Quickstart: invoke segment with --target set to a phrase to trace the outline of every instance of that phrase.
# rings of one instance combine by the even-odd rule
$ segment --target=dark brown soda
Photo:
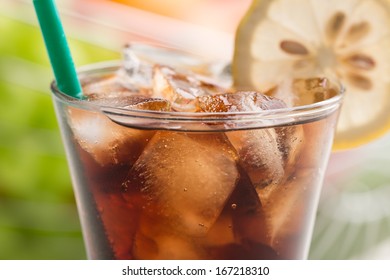
[[[322,155],[331,147],[330,138],[323,136],[332,132],[334,128],[329,125],[337,115],[333,114],[312,123],[300,124],[295,126],[302,126],[305,138],[305,148],[291,162],[285,163],[283,179],[274,186],[268,186],[270,191],[255,186],[242,166],[243,159],[235,155],[239,178],[232,178],[236,183],[235,187],[226,202],[218,218],[206,234],[199,236],[190,236],[165,221],[170,217],[163,217],[161,210],[165,207],[149,199],[143,191],[143,178],[130,174],[135,160],[105,165],[100,164],[74,140],[71,158],[75,167],[76,194],[89,257],[93,259],[139,259],[143,258],[162,259],[301,259],[306,257],[312,227],[322,179],[319,170],[325,168],[327,159]],[[143,153],[144,144],[138,143],[134,149],[135,158]],[[156,132],[150,131],[142,143],[149,143]],[[211,134],[219,134],[226,140],[225,132],[211,132]],[[187,132],[175,132],[188,137]]]

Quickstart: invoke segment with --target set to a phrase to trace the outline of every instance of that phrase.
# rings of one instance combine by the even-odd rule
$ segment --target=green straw
[[[59,90],[66,94],[79,99],[83,97],[80,83],[78,79],[76,71],[61,22],[58,12],[53,0],[33,0],[34,5],[47,50],[54,74]]]

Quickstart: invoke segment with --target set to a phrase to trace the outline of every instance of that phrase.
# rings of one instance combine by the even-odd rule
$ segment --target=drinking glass
[[[88,257],[92,259],[306,259],[308,251],[324,175],[330,153],[343,91],[342,86],[333,83],[332,94],[318,102],[286,108],[271,108],[267,110],[199,113],[169,111],[165,100],[151,100],[157,111],[150,107],[145,110],[124,105],[121,97],[109,95],[127,90],[116,84],[110,84],[111,79],[116,80],[122,64],[115,62],[87,66],[78,73],[82,84],[107,98],[95,102],[75,99],[58,90],[55,81],[51,86],[55,106],[69,165]],[[141,58],[149,63],[166,64],[184,71],[190,69],[221,83],[229,82],[228,67],[177,52],[147,47]],[[308,94],[296,92],[298,98]]]

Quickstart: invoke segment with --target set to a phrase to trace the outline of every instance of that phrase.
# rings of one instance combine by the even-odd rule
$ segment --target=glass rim
[[[113,121],[122,125],[133,127],[142,127],[146,129],[160,129],[166,126],[171,126],[167,129],[174,129],[178,124],[185,125],[189,123],[215,124],[225,123],[224,130],[233,130],[257,127],[261,128],[268,127],[282,126],[287,124],[302,123],[313,121],[325,117],[338,109],[344,96],[345,88],[341,83],[337,83],[338,89],[338,93],[334,96],[328,99],[314,103],[299,106],[257,111],[233,112],[212,112],[198,113],[192,112],[160,111],[145,110],[126,108],[119,108],[105,105],[101,105],[72,97],[60,91],[58,88],[55,80],[52,80],[50,87],[52,92],[56,98],[70,106],[91,111],[98,111],[104,114]],[[78,74],[80,78],[89,74],[106,73],[113,73],[121,68],[121,61],[104,61],[90,64],[78,68]],[[141,125],[136,125],[131,119],[137,119]],[[150,127],[146,127],[145,123],[149,121],[153,123]],[[167,123],[174,123],[173,127]],[[199,131],[196,128],[190,130]],[[183,130],[182,127],[176,130]]]

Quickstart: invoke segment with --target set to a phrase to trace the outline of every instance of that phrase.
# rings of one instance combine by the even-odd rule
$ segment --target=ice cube
[[[130,172],[129,177],[136,177],[143,182],[143,193],[149,196],[150,200],[164,206],[160,212],[161,219],[167,219],[174,228],[191,236],[204,236],[210,229],[217,219],[235,186],[238,176],[236,164],[236,153],[224,135],[219,133],[191,133],[157,132],[135,164]]]
[[[89,98],[95,99],[108,98],[106,97],[126,96],[134,94],[134,92],[128,89],[122,85],[119,78],[115,75],[110,74],[102,77],[96,78],[86,78],[82,79],[83,95]]]
[[[240,163],[256,188],[259,193],[262,200],[267,199],[270,193],[282,183],[291,173],[300,159],[303,153],[305,141],[304,132],[302,125],[289,126],[263,129],[226,132],[226,134],[229,140],[238,152],[240,159]]]
[[[232,218],[234,235],[237,242],[241,244],[245,243],[245,240],[250,240],[253,242],[266,244],[267,240],[268,229],[262,205],[257,192],[251,181],[251,180],[242,167],[239,167],[240,175],[240,179],[235,189],[229,199],[224,210],[229,212]]]
[[[135,237],[134,245],[133,254],[136,259],[163,260],[183,260],[202,259],[202,256],[197,252],[196,247],[185,239],[174,235],[162,235],[160,234],[152,236],[146,236],[141,233],[137,233]]]
[[[266,243],[267,227],[266,222],[259,198],[258,194],[249,177],[242,168],[238,166],[240,177],[237,184],[225,205],[221,214],[206,236],[205,241],[205,246],[219,246],[233,244],[243,244],[244,241],[249,239],[255,242]]]
[[[167,100],[156,98],[140,98],[139,100],[130,105],[125,106],[124,108],[135,109],[143,110],[160,111],[171,111],[171,104]]]
[[[150,88],[152,84],[152,71],[153,67],[151,63],[146,62],[146,61],[141,59],[136,53],[131,45],[126,45],[123,51],[123,65],[121,69],[117,73],[120,81],[123,86],[133,91],[138,91],[141,89]]]
[[[73,133],[75,139],[83,149],[89,153],[101,166],[117,164],[131,164],[135,162],[150,138],[151,138],[154,132],[145,130],[144,131],[125,127],[112,122],[109,118],[99,112],[82,110],[77,108],[68,108],[69,121],[69,125]]]
[[[276,185],[283,179],[284,171],[282,155],[278,147],[277,136],[275,129],[271,128],[265,129],[257,129],[238,131],[231,131],[226,133],[229,140],[236,150],[239,156],[239,162],[249,176],[254,187],[262,189],[270,185]]]
[[[278,259],[279,257],[275,250],[270,247],[269,229],[267,216],[263,209],[259,196],[248,175],[246,175],[244,170],[239,165],[240,177],[238,184],[228,200],[220,217],[230,217],[234,240],[229,242],[219,243],[215,242],[209,250],[218,258],[231,259]],[[230,237],[230,231],[220,232],[220,240],[230,241],[226,237]]]
[[[101,106],[107,107],[107,106],[116,108],[131,109],[147,110],[158,111],[170,111],[171,105],[167,100],[159,98],[153,98],[134,94],[130,95],[125,95],[117,94],[119,95],[108,96],[103,99],[93,96],[89,97],[88,100],[91,104]]]
[[[286,107],[285,103],[281,100],[267,96],[258,92],[244,91],[240,91],[235,93],[227,93],[217,94],[212,96],[208,95],[198,97],[198,104],[200,111],[207,112],[238,112],[259,111],[284,108]]]
[[[210,257],[220,259],[257,259],[261,258],[274,259],[276,255],[272,249],[266,245],[269,241],[268,236],[268,228],[259,197],[250,179],[245,173],[239,165],[240,179],[231,195],[226,203],[221,215],[207,234],[205,240],[204,245],[210,253]]]
[[[299,160],[302,154],[305,143],[305,135],[304,130],[302,125],[290,125],[292,126],[287,126],[275,128],[277,135],[277,140],[278,146],[282,156],[284,168],[286,173],[290,173],[288,170],[293,168]]]
[[[135,259],[141,259],[170,260],[191,259],[202,259],[202,250],[196,246],[194,242],[188,237],[179,234],[172,228],[162,220],[156,217],[155,213],[150,213],[141,216],[138,228],[134,238],[132,253]]]
[[[299,96],[300,104],[296,105],[303,105],[310,104],[326,100],[338,94],[338,90],[336,88],[328,79],[324,78],[312,78],[308,79],[299,79],[294,81],[293,86],[293,93]]]
[[[310,228],[314,212],[312,208],[315,207],[320,181],[319,171],[311,167],[311,169],[299,170],[285,182],[277,188],[274,188],[267,198],[262,200],[262,205],[269,229],[270,245],[278,250],[278,252],[285,256],[289,256],[293,252],[292,248],[296,245],[298,249],[306,239],[306,235],[310,233]]]
[[[105,192],[95,192],[94,197],[104,229],[105,235],[109,242],[116,259],[128,259],[132,246],[132,239],[129,237],[135,234],[137,225],[136,221],[140,211],[137,207],[128,203],[120,196],[116,193],[112,192],[111,193]],[[101,182],[95,184],[98,186],[102,184]]]
[[[227,211],[223,211],[216,221],[212,226],[202,241],[202,245],[207,246],[221,246],[233,243],[235,243],[235,238],[233,230],[233,223],[232,216],[227,213],[223,213]]]
[[[129,108],[142,109],[147,104],[151,102],[154,103],[154,102],[161,103],[169,104],[169,102],[165,100],[157,98],[152,98],[139,95],[133,93],[129,94],[118,92],[112,92],[102,98],[97,95],[91,95],[87,98],[88,102],[96,107],[107,106],[111,107],[120,108]],[[166,104],[161,107],[167,106]],[[160,111],[161,109],[156,110]]]
[[[276,87],[269,90],[268,94],[277,98],[284,100],[289,107],[306,105],[311,104],[325,100],[337,95],[339,91],[336,85],[326,78],[309,78],[307,79],[303,79],[287,80],[283,82]]]
[[[172,104],[172,108],[177,111],[186,111],[195,112],[197,109],[197,97],[200,96],[212,94],[223,91],[225,90],[220,87],[197,78],[196,76],[189,73],[184,74],[176,72],[171,67],[155,65],[153,73],[153,97],[161,97],[169,100]]]
[[[133,94],[129,95],[116,92],[106,96],[102,98],[96,95],[92,95],[87,98],[88,102],[93,105],[99,107],[109,107],[120,108],[139,109],[146,110],[165,111],[170,111],[170,105],[168,101],[163,99],[158,98],[154,98],[143,96],[137,94]]]
[[[227,137],[238,153],[241,166],[243,167],[254,185],[259,188],[263,188],[270,184],[277,184],[282,178],[284,173],[282,157],[278,147],[277,136],[275,129],[270,128],[266,129],[256,129],[241,131],[231,131],[226,133]],[[204,96],[198,97],[198,105],[201,111],[206,112],[236,112],[259,111],[284,108],[285,106],[284,102],[275,98],[269,97],[258,92],[248,92],[243,91],[235,93],[218,94],[213,96]]]
[[[156,235],[148,236],[141,233],[137,233],[135,237],[134,243],[133,254],[136,259],[163,260],[183,260],[202,259],[202,256],[194,245],[186,239],[180,236],[176,236],[173,234],[166,233],[165,235],[160,233]]]

